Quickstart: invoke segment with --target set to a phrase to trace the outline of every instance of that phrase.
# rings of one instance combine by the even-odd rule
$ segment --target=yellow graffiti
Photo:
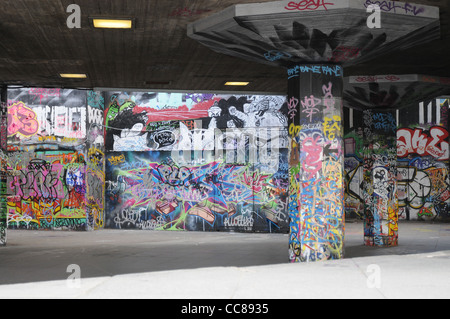
[[[396,206],[392,206],[388,208],[388,212],[389,228],[389,236],[393,236],[393,235],[397,234],[398,230],[398,207]]]
[[[341,125],[340,127],[341,117],[336,115],[332,117],[334,118],[325,117],[324,120],[324,125],[323,129],[326,137],[329,140],[334,140],[337,136],[341,136]]]
[[[125,163],[125,157],[122,153],[120,156],[112,156],[108,159],[111,165],[118,165],[124,163]]]
[[[301,129],[302,128],[298,125],[293,124],[295,123],[291,123],[289,127],[289,133],[291,137],[294,137],[298,135]]]
[[[48,141],[55,141],[57,140],[55,136],[40,136],[39,139],[39,141],[43,142]]]
[[[88,156],[89,162],[95,166],[102,164],[102,160],[104,157],[104,153],[100,150],[94,147],[93,147],[88,150]]]

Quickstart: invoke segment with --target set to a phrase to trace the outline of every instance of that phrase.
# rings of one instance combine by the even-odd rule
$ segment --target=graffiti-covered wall
[[[294,112],[284,96],[133,92],[100,92],[64,89],[9,88],[6,102],[2,104],[1,159],[1,187],[0,244],[6,241],[6,228],[89,230],[103,228],[264,231],[269,232],[287,232],[289,228],[289,164],[288,119]],[[450,202],[448,100],[441,98],[397,111],[397,191],[400,219],[448,219]],[[346,217],[363,218],[365,212],[364,185],[364,157],[366,129],[363,112],[345,109],[343,121],[345,132]],[[390,128],[379,121],[384,118],[376,118],[381,129]]]
[[[449,163],[449,142],[448,121],[449,99],[440,98],[435,100],[420,103],[416,108],[405,109],[400,111],[400,123],[397,135],[398,168],[400,217],[404,219],[421,220],[449,220],[450,194]]]
[[[102,123],[103,114],[96,111],[98,107],[103,110],[101,101],[94,105],[95,100],[101,100],[101,94],[96,99],[96,93],[89,91],[90,101],[94,102],[87,105],[88,91],[66,89],[10,88],[8,94],[7,153],[6,157],[7,173],[7,210],[9,227],[14,228],[39,229],[63,229],[84,230],[96,228],[102,225],[101,209],[103,209],[102,189],[103,163],[103,149],[104,145]]]
[[[399,219],[408,220],[449,220],[450,194],[449,163],[449,138],[448,123],[449,101],[443,97],[434,100],[423,102],[417,105],[401,109],[395,113],[398,119],[397,138],[397,187],[399,211],[398,215]],[[345,109],[345,136],[346,206],[346,216],[352,218],[364,218],[364,200],[363,196],[364,178],[364,134],[363,111]]]
[[[287,107],[285,97],[273,96],[245,96],[206,94],[107,92],[105,96],[106,103],[105,116],[106,133],[105,137],[106,155],[106,227],[167,230],[227,230],[279,232],[288,230],[287,200],[288,180]]]

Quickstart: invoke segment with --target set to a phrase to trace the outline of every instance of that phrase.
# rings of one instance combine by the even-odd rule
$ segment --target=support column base
[[[364,242],[365,246],[380,247],[394,247],[398,246],[398,237],[394,238],[385,236],[379,237],[377,238],[369,236],[365,236],[364,238]]]

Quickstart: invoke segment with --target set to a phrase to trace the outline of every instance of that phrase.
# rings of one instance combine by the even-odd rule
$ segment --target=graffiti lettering
[[[375,129],[379,130],[383,130],[388,133],[395,133],[397,129],[397,125],[396,120],[393,115],[394,114],[388,113],[373,113],[372,117],[373,121],[372,124]]]
[[[392,12],[391,11],[395,13],[399,12],[407,14],[412,14],[415,16],[425,12],[425,8],[420,6],[412,5],[414,4],[399,2],[391,1],[383,0],[385,1],[373,0],[366,0],[366,1],[364,5],[367,9],[370,5],[378,5],[382,11],[388,12]]]
[[[243,181],[245,185],[246,185],[255,192],[261,192],[263,189],[265,180],[270,176],[268,175],[262,175],[255,172],[251,175],[247,174],[249,173],[244,173],[243,176]]]
[[[60,95],[60,89],[54,88],[55,89],[39,88],[31,88],[29,92],[30,95],[34,95],[39,97],[40,99],[40,104],[42,103],[42,99],[48,97],[59,97]]]
[[[287,6],[284,8],[287,10],[297,10],[301,11],[308,10],[315,10],[321,7],[323,7],[326,11],[328,5],[334,5],[334,3],[326,3],[325,0],[303,0],[299,2],[298,3],[293,1],[289,2]]]
[[[164,164],[160,164],[157,169],[163,181],[168,184],[174,186],[182,184],[187,186],[190,180],[192,174],[189,168],[185,167],[180,168],[176,166],[172,166]]]
[[[356,47],[349,46],[338,46],[337,48],[333,50],[333,53],[331,58],[329,58],[329,61],[334,62],[344,62],[354,58],[358,57],[359,54],[361,49]]]
[[[309,97],[305,97],[303,101],[301,101],[301,104],[303,108],[302,112],[307,114],[308,119],[309,117],[310,122],[312,122],[313,116],[315,114],[319,113],[319,108],[316,107],[323,101],[320,99],[316,98],[312,95]]]
[[[50,136],[54,135],[60,137],[77,138],[77,139],[86,137],[86,113],[87,111],[85,107],[76,107],[70,108],[63,106],[57,106],[53,107],[47,106],[41,106],[32,109],[36,114],[36,118],[40,127],[39,133],[43,135]],[[92,119],[102,122],[100,119],[95,117],[98,112],[91,108],[92,114]]]
[[[282,211],[285,205],[280,207],[281,199],[285,198],[286,190],[274,185],[286,183],[273,175],[254,170],[253,166],[232,164],[228,164],[222,161],[195,166],[191,164],[186,166],[179,165],[170,158],[160,163],[149,162],[142,168],[131,168],[124,171],[115,169],[119,174],[116,181],[107,180],[107,197],[111,198],[114,204],[120,197],[121,203],[120,214],[109,220],[116,227],[124,227],[143,228],[144,222],[154,224],[153,220],[159,220],[160,229],[187,229],[201,224],[201,228],[231,226],[251,230],[258,225],[255,218],[252,225],[245,211],[255,211],[257,218],[271,223],[277,227],[286,223],[286,217]],[[115,167],[108,161],[111,168]],[[237,206],[241,207],[238,213]]]
[[[324,66],[314,65],[310,66],[306,65],[297,65],[295,66],[287,69],[288,79],[295,78],[293,77],[298,77],[300,73],[313,73],[318,74],[333,75],[337,77],[343,76],[342,75],[342,67],[337,65],[333,66]]]
[[[224,226],[227,227],[239,226],[240,227],[252,227],[254,223],[254,221],[252,217],[237,216],[236,218],[225,218],[224,221]]]
[[[36,134],[39,128],[39,124],[36,119],[36,115],[34,111],[27,107],[25,105],[22,101],[17,103],[15,103],[8,108],[8,137],[13,136],[17,134],[24,137],[30,137]]]
[[[371,82],[379,82],[384,81],[395,82],[400,80],[401,79],[397,76],[393,75],[388,75],[384,76],[360,76],[356,77],[355,81],[358,82],[362,83]]]
[[[408,156],[409,154],[428,155],[440,160],[449,160],[449,144],[447,140],[449,133],[442,127],[432,127],[429,131],[425,131],[421,128],[412,130],[407,128],[399,129],[397,133],[397,143],[398,141],[397,155],[402,158]]]
[[[341,125],[340,127],[341,117],[336,115],[331,118],[327,117],[324,118],[324,125],[323,129],[325,136],[328,140],[333,141],[336,137],[341,135]]]
[[[290,119],[293,119],[297,113],[297,107],[299,103],[299,100],[297,98],[293,97],[292,96],[288,103],[289,112],[288,110],[288,112]]]
[[[334,110],[335,104],[336,102],[332,94],[332,84],[330,81],[328,85],[329,86],[323,85],[323,92],[324,94],[323,103],[326,107],[327,108],[323,111],[325,112],[329,112]]]
[[[157,148],[162,148],[164,147],[173,145],[176,141],[176,138],[174,134],[170,131],[158,131],[153,137],[154,140],[157,145]]]
[[[90,123],[94,123],[98,125],[102,125],[103,123],[103,111],[99,109],[92,107],[89,104],[88,106],[88,113],[89,121]]]
[[[277,51],[273,50],[271,50],[264,54],[265,59],[272,62],[283,58],[287,58],[288,59],[292,57],[291,54],[284,52]]]

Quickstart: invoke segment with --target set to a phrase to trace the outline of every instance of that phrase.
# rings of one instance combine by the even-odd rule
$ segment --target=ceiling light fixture
[[[92,22],[93,28],[114,29],[130,29],[134,28],[134,19],[124,18],[90,18]]]
[[[223,85],[230,86],[245,86],[249,85],[250,82],[246,82],[234,81],[229,81],[231,82],[227,82]]]
[[[87,78],[87,74],[77,74],[65,73],[61,73],[60,76],[61,78],[72,79],[85,79]]]

